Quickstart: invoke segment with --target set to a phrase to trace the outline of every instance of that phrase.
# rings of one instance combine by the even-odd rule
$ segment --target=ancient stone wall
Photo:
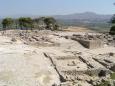
[[[85,47],[89,49],[93,49],[103,47],[103,44],[101,40],[86,40],[80,39],[76,39],[77,41]]]

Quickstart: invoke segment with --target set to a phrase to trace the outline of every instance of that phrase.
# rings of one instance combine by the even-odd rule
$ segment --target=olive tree
[[[44,21],[46,25],[46,29],[53,30],[58,30],[59,29],[59,25],[58,25],[56,20],[52,17],[46,17],[44,20]]]
[[[2,25],[4,29],[11,29],[13,24],[13,19],[11,18],[6,18],[2,20]]]
[[[33,24],[33,20],[29,17],[23,17],[19,18],[18,22],[19,20],[19,27],[22,29],[26,29],[26,30],[31,28],[32,30]]]
[[[114,14],[111,20],[112,27],[111,28],[109,33],[112,35],[115,35],[115,16]],[[115,6],[115,3],[114,4]]]

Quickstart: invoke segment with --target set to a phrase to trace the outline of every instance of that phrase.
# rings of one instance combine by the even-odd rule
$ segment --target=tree
[[[112,35],[115,35],[115,15],[114,15],[111,20],[112,27],[111,28],[109,33]]]
[[[115,16],[114,14],[111,20],[112,27],[111,28],[109,33],[112,35],[115,35]],[[114,4],[115,6],[115,3]]]
[[[55,23],[54,30],[59,30],[59,26],[60,25],[56,24]]]
[[[40,29],[44,29],[45,25],[44,21],[45,17],[39,17],[41,18],[37,18],[33,19],[33,22],[34,28]]]
[[[19,28],[19,23],[18,19],[14,19],[14,28],[17,29]]]
[[[48,17],[44,19],[44,23],[46,24],[46,29],[54,30],[58,30],[59,27],[56,20],[52,17]]]
[[[114,24],[115,24],[115,15],[114,15],[111,20],[111,23]]]
[[[4,29],[8,28],[7,29],[13,28],[12,27],[13,23],[13,19],[11,18],[6,18],[2,20],[2,24]]]
[[[23,29],[27,29],[25,30],[31,29],[32,31],[32,28],[35,28],[43,30],[44,29],[54,30],[58,30],[59,29],[59,25],[58,25],[56,20],[52,17],[43,17],[32,19],[29,17],[20,17],[19,19],[15,19],[7,18],[3,19],[2,23],[3,27],[3,28],[7,29],[11,28],[14,29],[12,28],[19,29],[17,28]]]
[[[21,29],[26,29],[26,30],[30,28],[32,29],[33,27],[33,20],[29,17],[25,18],[27,17],[22,17],[20,18],[19,19],[19,25]]]
[[[115,26],[112,26],[109,33],[112,35],[115,35]]]

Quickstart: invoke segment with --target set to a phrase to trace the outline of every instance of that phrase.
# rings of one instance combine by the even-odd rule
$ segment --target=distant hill
[[[60,23],[64,25],[73,26],[80,26],[87,27],[87,28],[96,30],[105,31],[103,30],[108,31],[110,28],[110,22],[109,24],[111,17],[112,19],[112,14],[110,15],[97,14],[92,12],[86,12],[84,13],[78,13],[66,15],[58,15],[54,16],[58,21]]]
[[[77,13],[66,15],[59,15],[53,16],[57,19],[82,19],[80,20],[85,19],[91,20],[98,19],[109,19],[113,16],[111,15],[109,15],[97,14],[93,12],[86,12],[84,13]]]

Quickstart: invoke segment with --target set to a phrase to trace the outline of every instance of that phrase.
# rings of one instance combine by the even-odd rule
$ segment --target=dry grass
[[[72,32],[90,32],[92,30],[87,29],[89,28],[79,27],[75,27],[71,26],[69,27],[63,31]]]

